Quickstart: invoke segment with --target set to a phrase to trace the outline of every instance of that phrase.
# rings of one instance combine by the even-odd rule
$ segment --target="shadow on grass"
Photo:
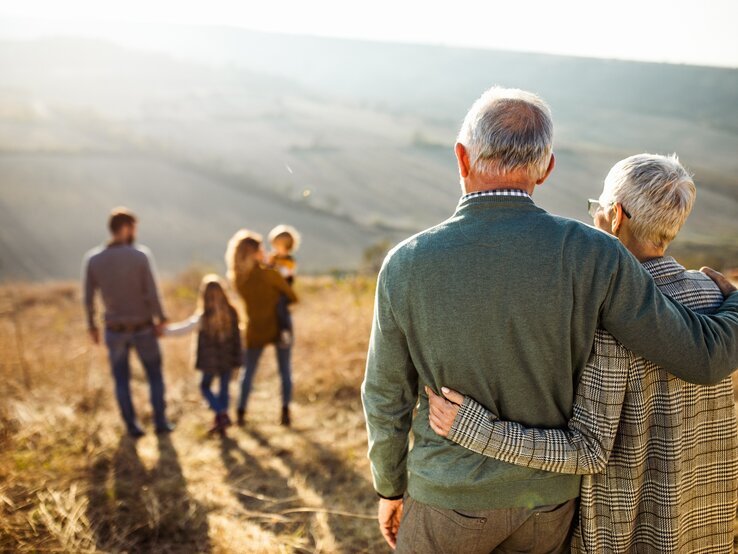
[[[126,436],[122,437],[112,457],[101,457],[90,469],[87,516],[95,532],[97,547],[101,550],[117,552],[210,552],[207,515],[202,506],[189,496],[177,453],[169,436],[161,434],[158,438],[159,459],[155,467],[148,471],[139,458],[135,441]]]
[[[289,485],[286,478],[276,471],[263,466],[258,460],[239,445],[238,441],[230,437],[223,437],[221,441],[221,458],[227,473],[226,480],[233,493],[246,511],[249,519],[258,522],[263,529],[276,536],[294,538],[294,545],[301,549],[313,550],[316,544],[310,528],[309,514],[283,514],[300,503],[298,492]]]
[[[377,503],[371,483],[365,475],[361,474],[351,467],[350,463],[330,449],[296,432],[290,433],[294,445],[287,449],[276,444],[256,429],[250,429],[246,432],[263,447],[269,449],[287,465],[293,474],[303,477],[308,485],[322,497],[330,530],[341,551],[356,553],[361,552],[380,552],[385,550],[384,542],[379,533],[376,521],[373,516]],[[371,518],[358,518],[354,515],[371,515]]]

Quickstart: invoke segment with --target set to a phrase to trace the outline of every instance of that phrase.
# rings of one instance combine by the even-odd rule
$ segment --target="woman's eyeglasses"
[[[594,219],[597,213],[601,209],[606,208],[600,204],[599,200],[592,199],[588,199],[588,212],[590,216]],[[625,216],[630,219],[631,215],[625,208],[621,203],[621,208]]]

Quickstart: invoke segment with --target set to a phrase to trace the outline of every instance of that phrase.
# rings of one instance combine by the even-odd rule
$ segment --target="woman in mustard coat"
[[[294,291],[278,271],[263,264],[264,254],[261,235],[242,228],[230,239],[226,255],[226,262],[228,266],[228,275],[235,289],[243,300],[247,319],[245,338],[244,364],[245,369],[241,385],[241,393],[237,410],[238,425],[244,425],[248,398],[259,361],[265,347],[271,344],[275,345],[278,366],[282,384],[282,403],[281,424],[290,426],[289,405],[292,393],[291,370],[291,345],[279,344],[279,330],[277,310],[281,295],[285,295],[291,303],[298,301]]]

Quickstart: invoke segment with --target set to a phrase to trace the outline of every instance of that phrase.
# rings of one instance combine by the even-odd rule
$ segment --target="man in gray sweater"
[[[374,320],[362,393],[369,437],[369,452],[375,489],[380,496],[379,519],[384,538],[399,552],[562,552],[566,547],[581,478],[515,466],[479,455],[436,435],[429,426],[426,385],[437,392],[441,385],[475,394],[475,398],[504,418],[539,427],[565,427],[571,413],[577,382],[590,354],[597,327],[603,327],[628,348],[667,369],[689,368],[709,382],[738,366],[738,293],[729,297],[715,317],[699,316],[662,295],[640,263],[613,237],[581,223],[548,214],[532,202],[533,190],[544,182],[555,166],[552,145],[553,128],[549,109],[541,99],[525,91],[491,88],[473,105],[462,126],[455,149],[464,194],[452,218],[399,244],[386,258],[378,279]],[[413,449],[408,448],[411,428],[414,436]]]
[[[84,257],[83,282],[84,300],[90,337],[95,344],[100,343],[100,334],[95,315],[95,293],[100,291],[105,309],[105,338],[114,379],[116,396],[122,417],[131,436],[138,437],[144,433],[136,417],[131,397],[129,356],[130,348],[135,349],[144,367],[150,387],[150,395],[157,433],[170,432],[175,428],[166,418],[161,356],[158,341],[162,327],[166,321],[159,296],[153,269],[153,263],[150,252],[142,246],[134,246],[136,231],[136,217],[123,207],[112,211],[109,220],[109,228],[113,239],[106,245],[92,250]]]

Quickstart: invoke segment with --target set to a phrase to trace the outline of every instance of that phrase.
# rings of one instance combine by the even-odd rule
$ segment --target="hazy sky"
[[[490,0],[376,0],[359,2],[347,0],[207,0],[125,0],[0,0],[0,16],[26,16],[89,24],[100,21],[228,24],[257,30],[379,40],[432,43],[590,56],[738,67],[738,34],[734,31],[738,20],[738,0],[619,0],[608,2],[593,0],[509,0],[505,2]]]

